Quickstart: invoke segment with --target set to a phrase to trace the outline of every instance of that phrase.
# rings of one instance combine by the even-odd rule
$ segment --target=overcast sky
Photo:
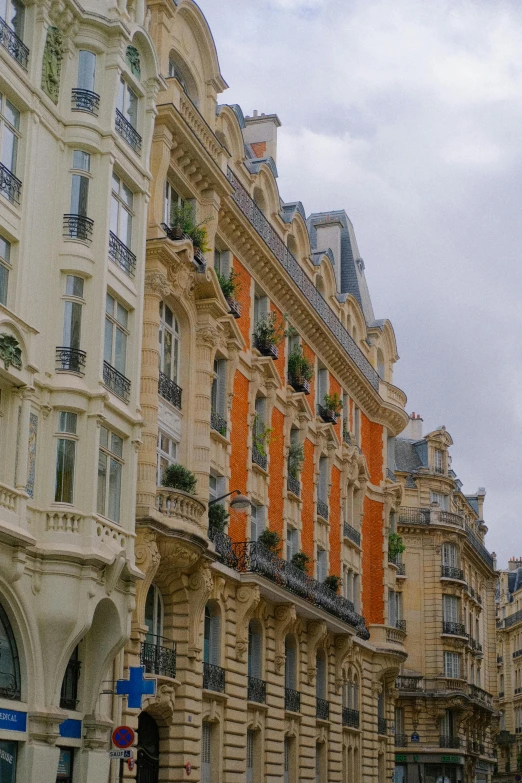
[[[521,174],[522,152],[522,3],[518,0],[210,0],[199,0],[216,40],[222,73],[230,86],[221,101],[240,104],[245,112],[277,113],[282,123],[278,144],[279,190],[284,201],[302,200],[307,213],[344,208],[353,221],[376,315],[393,321],[400,357],[393,380],[408,394],[408,411],[422,414],[426,433],[444,424],[453,438],[453,467],[469,494],[484,485],[487,490],[485,517],[490,531],[485,542],[503,568],[511,555],[522,556],[522,528],[519,514],[522,430],[521,308],[522,280]]]

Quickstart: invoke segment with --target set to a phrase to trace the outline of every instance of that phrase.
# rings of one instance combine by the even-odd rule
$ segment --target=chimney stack
[[[408,424],[399,437],[412,440],[417,441],[421,440],[423,436],[422,430],[423,424],[423,420],[420,415],[413,412],[410,417]]]
[[[250,144],[257,158],[263,158],[272,157],[277,165],[277,129],[282,125],[276,114],[265,115],[264,113],[260,114],[254,109],[253,116],[245,116],[245,127],[243,130],[243,135],[245,143]]]

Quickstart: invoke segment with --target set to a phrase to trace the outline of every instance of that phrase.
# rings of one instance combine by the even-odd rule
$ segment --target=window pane
[[[66,277],[66,289],[65,293],[69,296],[74,296],[79,298],[83,298],[83,289],[84,283],[84,279],[76,276],[68,275]]]
[[[131,190],[122,182],[121,196],[122,200],[129,209],[132,210],[133,204],[133,194]]]
[[[10,26],[21,40],[23,40],[25,8],[24,4],[19,0],[12,0],[10,16],[8,22]]]
[[[122,326],[127,327],[128,319],[128,312],[123,306],[118,303],[117,306],[116,319]]]
[[[122,458],[123,450],[123,441],[120,437],[113,433],[111,433],[111,444],[110,449],[112,453]]]
[[[118,235],[122,242],[128,247],[130,247],[132,242],[132,217],[128,211],[120,205],[120,220],[119,233]]]
[[[118,328],[115,329],[114,367],[122,374],[125,374],[126,358],[126,346],[127,336]]]
[[[105,507],[106,509],[106,496],[107,474],[107,463],[108,457],[103,452],[99,452],[98,471],[97,505],[97,513],[104,515],[106,514]]]
[[[167,330],[164,330],[163,335],[164,342],[163,371],[166,376],[170,379],[172,379],[172,333]]]
[[[89,172],[90,170],[90,155],[82,150],[73,150],[73,169]]]
[[[1,161],[12,173],[16,173],[17,146],[18,140],[13,131],[4,125],[3,131],[2,150]]]
[[[122,114],[124,113],[125,91],[125,83],[123,79],[120,79],[120,83],[118,92],[117,101],[117,108]]]
[[[8,284],[9,270],[2,264],[0,264],[0,303],[6,306],[7,302]]]
[[[10,264],[10,254],[11,244],[4,238],[0,235],[0,256],[6,263]]]
[[[104,448],[108,448],[108,438],[109,434],[108,430],[104,427],[100,427],[100,446]]]
[[[138,99],[135,93],[127,86],[127,119],[135,129],[137,126],[137,111]]]
[[[56,478],[55,497],[55,502],[73,503],[74,464],[75,458],[75,442],[70,440],[60,439],[59,438],[57,448]]]
[[[80,175],[74,174],[72,176],[71,203],[71,214],[86,216],[87,211],[89,179]]]
[[[112,356],[112,352],[113,332],[114,326],[112,322],[106,317],[105,324],[104,353],[104,360],[112,365],[113,361]]]
[[[109,500],[108,517],[115,522],[119,522],[120,516],[120,504],[121,482],[121,476],[122,464],[116,461],[117,460],[110,459],[109,492]]]
[[[64,411],[60,411],[58,415],[58,431],[64,433],[76,434],[77,430],[77,414],[72,412]]]
[[[4,115],[9,123],[17,130],[19,129],[20,112],[13,106],[10,101],[6,99],[5,104]]]
[[[78,88],[87,90],[94,91],[96,58],[96,55],[89,51],[85,50],[81,50],[79,53],[78,78]]]
[[[117,237],[119,234],[119,230],[118,221],[120,204],[113,194],[111,197],[110,212],[110,229]]]
[[[64,317],[63,346],[75,349],[80,349],[82,307],[80,303],[67,301],[64,304]]]
[[[115,302],[114,298],[111,295],[107,294],[106,297],[106,312],[112,315],[114,314],[114,310]]]

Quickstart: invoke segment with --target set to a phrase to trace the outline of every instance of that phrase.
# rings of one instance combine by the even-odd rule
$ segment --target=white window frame
[[[461,675],[461,655],[458,653],[444,651],[444,677],[452,679],[459,679]]]
[[[12,174],[16,174],[18,158],[18,150],[21,137],[20,128],[20,119],[21,113],[7,97],[2,93],[0,93],[0,161]],[[12,139],[12,146],[6,145],[6,140],[9,134]],[[12,116],[8,116],[7,111],[12,112]],[[10,148],[10,154],[5,153]]]
[[[157,486],[161,486],[163,474],[164,470],[171,465],[176,463],[177,457],[178,442],[170,435],[160,428],[158,431],[157,448]],[[164,445],[168,446],[168,450],[164,450]],[[168,443],[164,444],[162,439],[165,439]],[[163,467],[161,462],[165,463]]]
[[[91,92],[95,92],[96,67],[97,57],[95,53],[87,49],[80,49],[78,53],[77,89],[84,90]],[[90,59],[90,63],[83,63],[82,60]],[[88,59],[83,55],[89,55]]]
[[[159,349],[159,368],[161,373],[174,383],[179,384],[180,361],[180,338],[179,323],[173,310],[162,300],[159,305],[160,310]],[[170,373],[166,371],[166,362],[165,333],[171,334],[170,365]],[[172,314],[172,327],[168,322],[166,316],[166,309]]]
[[[12,269],[11,257],[12,245],[4,236],[0,235],[0,304],[7,306],[9,299],[9,280]]]
[[[133,223],[133,219],[135,215],[134,206],[134,194],[119,175],[113,172],[111,182],[110,230],[130,251],[132,247]]]
[[[100,434],[98,464],[97,509],[98,514],[118,524],[120,524],[122,487],[124,462],[123,451],[124,440],[109,428],[100,426]],[[117,476],[117,496],[114,496],[111,502],[111,482],[112,476]],[[105,465],[105,476],[102,483],[102,474],[100,470],[103,461]],[[107,445],[103,442],[105,438],[103,431],[107,432]],[[114,450],[115,444],[119,449]],[[99,496],[102,489],[103,495]]]
[[[104,341],[104,360],[113,368],[125,376],[127,361],[126,362],[129,332],[128,326],[129,312],[125,306],[112,294],[107,293],[106,298],[105,328]],[[123,350],[118,356],[116,349],[118,340],[120,340]],[[125,320],[119,320],[122,312],[126,313]],[[109,304],[109,298],[113,304],[110,312],[108,309]],[[109,329],[110,331],[110,353],[108,339]]]
[[[134,130],[138,131],[139,105],[140,101],[139,96],[122,75],[120,81],[117,99],[117,108],[124,118],[127,120]]]
[[[56,442],[55,483],[54,503],[62,503],[73,504],[74,500],[74,491],[76,460],[76,444],[78,440],[77,430],[78,418],[77,414],[69,411],[58,411],[57,423]],[[58,478],[59,480],[59,462],[71,459],[72,465],[71,476],[69,481],[70,489],[70,497],[64,499],[63,485],[63,480],[61,490],[59,493]]]

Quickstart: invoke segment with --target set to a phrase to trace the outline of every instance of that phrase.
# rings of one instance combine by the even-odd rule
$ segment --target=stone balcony
[[[369,625],[370,635],[370,643],[379,649],[399,656],[403,660],[407,657],[407,653],[405,645],[406,631],[401,628],[377,624]]]
[[[380,395],[385,401],[404,409],[407,401],[407,396],[401,389],[387,382],[381,380],[379,383],[379,391]]]
[[[22,490],[13,488],[6,484],[0,482],[0,539],[10,544],[21,545],[30,545],[34,543],[34,539],[29,531],[27,521],[26,507],[28,496],[26,492]]]
[[[206,504],[195,496],[181,490],[161,486],[156,489],[155,506],[145,506],[138,504],[137,509],[137,527],[149,527],[169,537],[175,536],[194,543],[198,548],[207,549],[209,545],[207,531]]]

